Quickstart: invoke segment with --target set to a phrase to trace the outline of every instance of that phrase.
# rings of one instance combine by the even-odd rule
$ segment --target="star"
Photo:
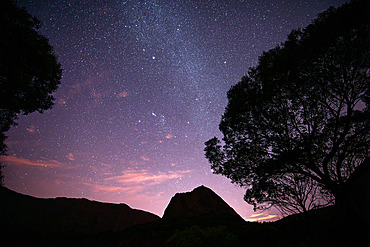
[[[246,219],[254,209],[243,201],[245,190],[234,186],[224,177],[214,175],[204,154],[204,142],[215,136],[221,136],[218,127],[227,103],[227,91],[245,75],[249,67],[256,65],[259,55],[284,41],[291,30],[300,27],[304,27],[311,21],[310,17],[315,16],[330,6],[343,4],[347,0],[297,1],[237,1],[210,1],[146,1],[105,1],[104,8],[100,1],[48,1],[17,0],[19,4],[42,21],[41,33],[49,40],[63,68],[63,77],[60,87],[54,96],[56,102],[52,110],[19,117],[18,126],[9,130],[9,156],[15,157],[5,165],[5,185],[14,190],[41,197],[53,197],[58,196],[77,197],[82,195],[94,200],[128,204],[161,215],[170,198],[177,192],[189,191],[202,184],[218,191],[221,197],[233,201],[229,204]],[[147,204],[148,198],[153,198],[153,203]],[[41,167],[46,163],[54,166]]]

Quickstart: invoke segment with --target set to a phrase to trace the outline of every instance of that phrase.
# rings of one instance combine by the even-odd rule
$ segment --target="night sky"
[[[4,165],[5,186],[18,192],[38,197],[74,197],[114,203],[125,203],[134,208],[143,209],[161,216],[174,193],[189,191],[200,185],[205,185],[215,191],[246,220],[276,219],[275,211],[254,214],[252,206],[243,201],[244,189],[234,186],[227,178],[213,174],[203,152],[204,142],[215,136],[222,138],[218,125],[227,103],[226,93],[231,86],[237,83],[250,67],[256,65],[259,55],[284,41],[287,35],[293,28],[304,27],[321,12],[332,6],[339,7],[345,0],[312,0],[260,1],[238,0],[231,1],[191,0],[108,1],[78,0],[16,1],[42,21],[41,33],[48,38],[63,69],[63,76],[59,90],[54,94],[56,99],[53,109],[20,117],[18,126],[12,128],[8,133],[9,156],[0,157]]]

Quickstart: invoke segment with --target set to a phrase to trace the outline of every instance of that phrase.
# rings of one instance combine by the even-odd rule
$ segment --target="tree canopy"
[[[61,65],[58,63],[52,47],[47,39],[38,32],[40,28],[40,21],[35,17],[31,15],[23,8],[17,7],[14,3],[9,0],[5,0],[0,2],[0,28],[2,37],[0,40],[0,155],[6,153],[6,146],[4,142],[6,138],[5,132],[9,130],[12,125],[16,124],[17,116],[21,114],[25,115],[37,111],[41,113],[45,110],[52,108],[54,98],[51,94],[57,89],[61,79]]]
[[[368,12],[370,8],[369,1],[361,0],[348,3],[336,8],[332,7],[320,14],[312,23],[302,30],[298,29],[292,31],[285,42],[261,55],[257,66],[250,68],[247,75],[238,83],[230,89],[227,95],[229,101],[219,127],[224,136],[222,142],[215,137],[206,142],[205,154],[214,172],[230,178],[232,182],[246,188],[245,200],[257,209],[267,209],[274,206],[287,213],[299,212],[329,204],[334,198],[336,202],[345,198],[347,182],[351,175],[369,155],[370,125],[369,55],[370,37],[369,29],[370,19]]]

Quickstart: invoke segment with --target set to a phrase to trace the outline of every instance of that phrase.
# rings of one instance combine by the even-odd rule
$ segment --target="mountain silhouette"
[[[133,209],[125,204],[102,203],[85,199],[60,198],[50,199],[42,199],[18,193],[0,186],[0,230],[2,238],[2,243],[10,243],[3,246],[107,246],[144,247],[167,246],[244,246],[246,242],[250,246],[367,246],[367,239],[369,235],[367,217],[355,218],[349,221],[335,205],[311,211],[306,214],[292,215],[275,222],[267,223],[246,222],[219,196],[210,189],[202,185],[190,192],[178,193],[170,200],[162,218],[145,211]],[[365,167],[366,172],[359,174],[359,180],[354,181],[354,188],[363,187],[362,193],[367,189],[368,182],[369,168]],[[355,198],[354,203],[363,203],[366,207],[368,199],[360,201]],[[355,210],[362,210],[363,206],[358,206]]]
[[[25,195],[18,193],[4,187],[0,187],[0,196],[1,200],[0,209],[1,214],[0,219],[2,227],[9,230],[25,231],[34,230],[55,233],[63,232],[85,234],[95,234],[109,231],[116,232],[121,231],[131,226],[155,221],[160,219],[160,217],[148,212],[131,208],[125,204],[117,204],[105,203],[83,199],[65,198],[43,199]]]
[[[236,213],[223,199],[210,189],[202,185],[194,189],[193,191],[184,193],[177,193],[171,199],[169,204],[165,210],[163,217],[164,220],[175,219],[193,217],[204,217],[202,216],[213,217],[228,218],[230,219],[244,221],[241,216]]]

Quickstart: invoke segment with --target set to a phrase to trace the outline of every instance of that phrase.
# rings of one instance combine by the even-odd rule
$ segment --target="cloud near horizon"
[[[106,185],[94,184],[83,182],[81,184],[88,186],[92,188],[93,192],[130,192],[132,193],[137,191],[142,188],[125,187],[113,186]]]
[[[135,208],[142,208],[148,211],[148,209],[142,205],[146,205],[150,200],[152,205],[157,205],[150,210],[154,213],[160,215],[162,208],[169,202],[161,196],[164,192],[154,193],[150,190],[150,186],[156,186],[175,179],[181,179],[183,176],[192,172],[191,170],[182,170],[166,172],[151,172],[148,170],[142,170],[129,168],[121,172],[124,174],[117,176],[110,176],[103,179],[100,183],[80,182],[80,185],[84,185],[88,187],[91,192],[87,194],[95,193],[94,198],[98,198],[102,201],[112,201],[123,202],[132,206]]]
[[[158,185],[170,180],[175,179],[180,179],[182,176],[191,172],[191,170],[177,171],[171,171],[166,173],[162,172],[150,172],[147,170],[136,170],[130,168],[124,171],[123,170],[123,175],[107,177],[108,178],[103,179],[103,183],[98,183],[81,182],[82,185],[85,185],[91,188],[93,192],[114,193],[120,193],[131,194],[131,195],[136,193],[140,194],[144,192],[149,186]],[[113,181],[114,185],[111,185]]]
[[[19,158],[15,156],[1,156],[0,158],[0,162],[1,161],[5,163],[17,165],[35,166],[40,167],[61,167],[62,165],[61,163],[55,160],[50,160],[43,158],[43,160],[33,161],[27,160],[29,159]]]
[[[159,184],[172,179],[181,178],[183,175],[191,172],[191,170],[179,171],[171,171],[167,173],[162,172],[152,173],[151,173],[147,170],[140,170],[128,169],[124,171],[123,170],[123,175],[110,177],[103,180],[107,181],[111,181],[112,180],[120,183],[125,185],[134,184],[143,184],[143,183],[151,185]]]
[[[250,217],[245,220],[252,222],[257,221],[274,221],[280,219],[280,216],[278,215],[271,215],[263,213],[259,213],[257,214],[253,214],[249,216]]]

